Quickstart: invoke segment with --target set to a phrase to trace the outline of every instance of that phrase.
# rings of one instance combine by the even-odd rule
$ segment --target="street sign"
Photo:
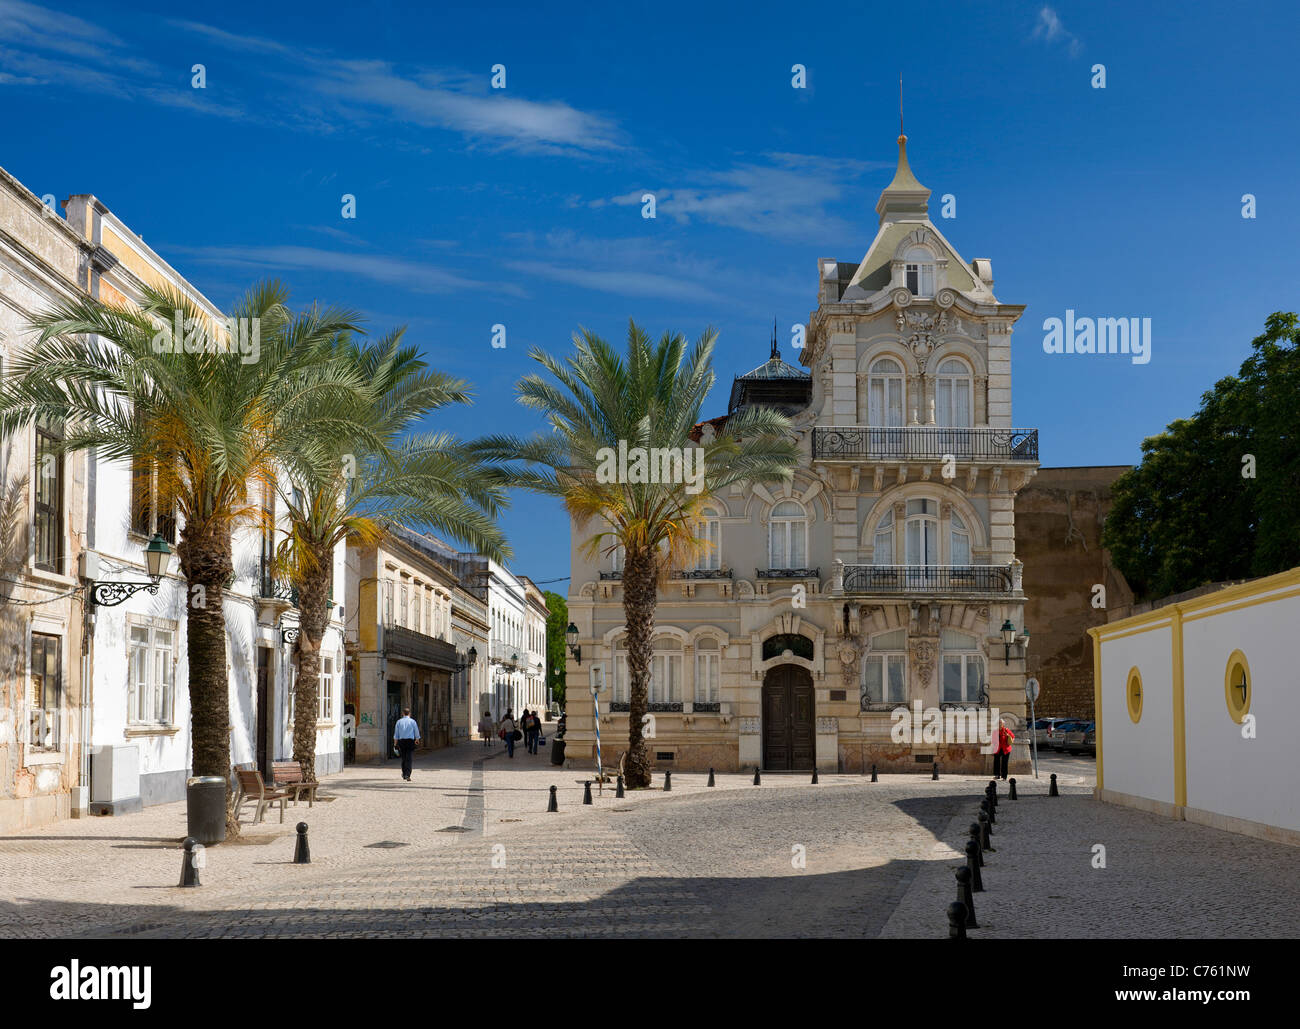
[[[1032,677],[1026,680],[1025,689],[1027,697],[1033,702],[1037,701],[1040,691],[1040,685],[1037,679]]]

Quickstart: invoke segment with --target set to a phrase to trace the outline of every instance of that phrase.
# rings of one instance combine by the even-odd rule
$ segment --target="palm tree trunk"
[[[300,620],[299,648],[299,666],[294,715],[293,756],[300,766],[305,782],[316,782],[315,767],[322,639],[328,622],[329,567],[333,559],[332,549],[316,555],[316,568],[298,580]]]
[[[630,687],[629,704],[629,747],[625,769],[626,785],[631,788],[645,788],[651,784],[651,765],[642,728],[647,708],[654,619],[657,602],[657,574],[654,551],[649,549],[635,551],[628,549],[623,571],[623,602],[627,632],[627,644]]]
[[[229,785],[231,776],[230,725],[230,704],[227,664],[227,640],[223,605],[225,584],[232,571],[231,537],[228,526],[206,526],[187,524],[177,549],[182,571],[187,581],[186,617],[193,773],[197,776],[219,776],[227,782],[227,808],[229,812]],[[239,836],[237,820],[227,817],[227,837]]]

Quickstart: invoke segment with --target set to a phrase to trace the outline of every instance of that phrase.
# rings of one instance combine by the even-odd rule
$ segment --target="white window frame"
[[[987,670],[985,656],[979,648],[978,638],[965,633],[958,633],[954,630],[948,630],[970,642],[962,647],[944,645],[941,638],[939,670],[940,704],[978,704],[981,684],[987,682]],[[948,696],[947,668],[952,660],[957,661],[960,674],[960,698],[955,699]],[[972,676],[972,666],[977,674]]]
[[[893,630],[888,633],[877,634],[871,641],[871,647],[864,656],[860,676],[860,707],[865,710],[875,706],[906,704],[908,691],[907,660],[906,643],[903,649],[875,649],[875,641],[900,630]],[[868,699],[868,672],[871,667],[880,670],[880,699]],[[891,689],[891,667],[899,670],[897,689]]]
[[[175,727],[176,668],[179,658],[177,650],[178,625],[174,622],[142,618],[128,615],[126,641],[127,697],[127,726]],[[139,682],[136,675],[135,653],[139,647],[134,638],[137,631],[145,632],[147,638],[144,643],[146,680],[144,684],[146,696],[141,699]],[[164,718],[140,717],[142,702],[148,712],[157,712],[158,702],[157,694],[161,688],[162,692]],[[170,635],[170,641],[164,646],[159,646],[159,633]],[[158,682],[165,677],[171,681]]]
[[[912,497],[907,502],[909,508],[913,502],[921,502],[934,509],[913,514],[905,513],[905,533],[904,562],[910,567],[934,567],[940,565],[939,502],[932,497]],[[913,561],[912,541],[913,525],[917,528],[917,551],[915,555],[919,560]]]
[[[926,248],[914,247],[905,254],[904,277],[905,285],[914,296],[921,298],[929,298],[935,296],[936,262],[934,256]]]
[[[318,690],[318,723],[329,723],[334,721],[334,715],[333,706],[335,673],[333,656],[322,656],[320,660],[320,672]]]
[[[714,649],[701,649],[700,641],[697,641],[695,658],[694,703],[716,703],[720,702],[721,658],[721,649],[714,640]]]
[[[939,366],[935,374],[935,419],[937,427],[968,428],[973,426],[973,377],[966,363],[957,358],[946,358]],[[965,395],[965,418],[960,417],[958,398],[959,393]],[[946,407],[940,401],[943,385],[947,385],[948,401]],[[956,365],[961,371],[944,371],[945,367]]]
[[[792,499],[783,499],[774,504],[769,519],[769,567],[774,569],[787,568],[803,568],[808,566],[808,513],[801,503]],[[799,515],[782,515],[777,513],[784,505],[791,505],[799,510]],[[802,557],[796,561],[792,548],[797,538],[802,548]],[[778,541],[780,542],[782,559],[778,560]]]
[[[906,376],[902,364],[893,356],[882,356],[871,363],[867,381],[867,424],[872,427],[887,428],[903,427],[906,421]],[[890,401],[890,393],[896,390],[898,401],[896,410]],[[874,397],[878,386],[880,391],[879,401]]]
[[[895,564],[895,522],[893,509],[891,504],[877,522],[873,535],[873,564],[877,566],[891,566]]]
[[[721,514],[715,504],[708,504],[701,509],[701,517],[696,523],[695,530],[697,537],[709,544],[697,555],[696,570],[719,570],[721,566]]]

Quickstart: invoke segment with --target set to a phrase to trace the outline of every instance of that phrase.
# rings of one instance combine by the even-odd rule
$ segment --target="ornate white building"
[[[1011,334],[1024,308],[996,300],[989,260],[964,260],[927,216],[929,191],[912,176],[901,135],[897,172],[877,203],[878,232],[860,262],[818,261],[819,295],[799,358],[807,372],[781,360],[774,338],[769,361],[734,381],[727,416],[751,403],[780,407],[793,418],[802,457],[793,481],[782,487],[740,484],[709,500],[700,532],[713,544],[692,569],[674,569],[659,598],[651,690],[651,755],[658,768],[723,769],[923,770],[984,771],[992,765],[978,743],[918,736],[891,740],[895,708],[993,709],[1018,721],[1025,711],[1023,594],[1014,548],[1014,498],[1038,469],[1037,432],[1011,427]],[[583,554],[586,531],[572,532],[570,616],[579,630],[582,662],[568,661],[568,758],[577,765],[594,760],[594,722],[588,675],[608,687],[600,695],[603,758],[608,765],[627,744],[627,678],[618,554],[594,562]],[[698,426],[709,434],[725,417]]]

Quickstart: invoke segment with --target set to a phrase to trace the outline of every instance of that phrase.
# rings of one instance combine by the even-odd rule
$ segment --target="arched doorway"
[[[814,691],[810,673],[800,666],[785,664],[769,669],[764,678],[762,691],[763,745],[763,767],[768,770],[811,770],[815,764]]]

